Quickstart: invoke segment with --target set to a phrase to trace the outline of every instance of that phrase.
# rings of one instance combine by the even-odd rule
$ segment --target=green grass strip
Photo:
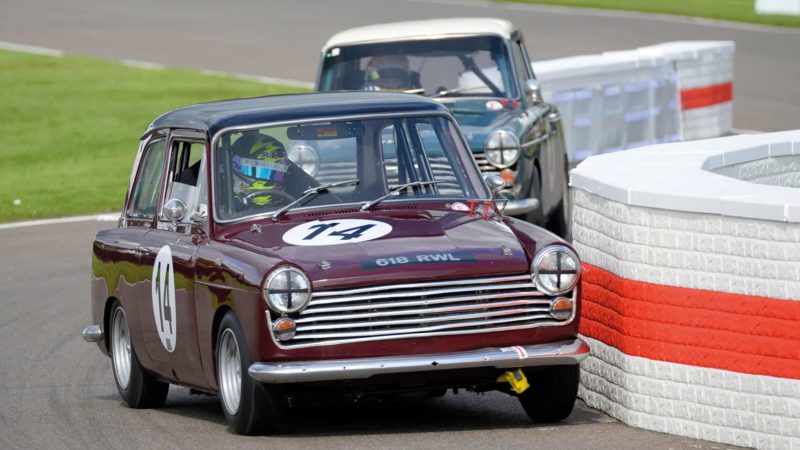
[[[576,7],[622,10],[679,15],[758,24],[791,27],[800,27],[800,16],[782,15],[763,15],[755,13],[755,0],[503,0],[519,3],[541,4]]]
[[[167,69],[151,70],[126,66],[117,62],[77,56],[51,57],[4,51],[0,51],[0,222],[116,211],[121,209],[139,139],[148,124],[159,115],[174,108],[195,103],[224,99],[297,92],[303,89],[204,74],[187,69]]]

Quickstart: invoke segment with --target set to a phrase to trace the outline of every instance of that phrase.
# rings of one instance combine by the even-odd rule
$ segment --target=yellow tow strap
[[[519,368],[507,371],[502,375],[497,378],[497,382],[507,382],[511,385],[512,390],[518,394],[522,393],[530,387],[529,383],[523,371]]]

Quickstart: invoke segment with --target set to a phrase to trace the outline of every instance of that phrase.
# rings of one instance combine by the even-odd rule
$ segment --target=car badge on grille
[[[322,270],[327,270],[331,268],[332,266],[330,262],[326,260],[323,261],[319,263],[319,265]]]
[[[512,249],[507,246],[503,245],[501,248],[502,254],[505,256],[512,256],[513,254],[513,253]]]

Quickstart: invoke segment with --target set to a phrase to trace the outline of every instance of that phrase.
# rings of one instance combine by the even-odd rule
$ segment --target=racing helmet
[[[364,72],[365,76],[364,85],[364,90],[402,90],[409,89],[412,83],[408,57],[401,55],[374,56],[368,63]]]
[[[231,164],[234,180],[233,179],[234,196],[237,206],[241,208],[246,208],[252,205],[263,206],[273,203],[273,194],[281,189],[281,185],[289,168],[289,162],[284,145],[273,137],[261,134],[255,131],[246,132],[233,144],[231,154]]]

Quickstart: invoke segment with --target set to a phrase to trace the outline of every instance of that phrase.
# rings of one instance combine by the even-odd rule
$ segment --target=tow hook
[[[518,394],[522,393],[530,387],[529,383],[524,373],[521,368],[517,368],[512,370],[507,371],[502,375],[497,378],[497,382],[508,382],[514,392]]]

